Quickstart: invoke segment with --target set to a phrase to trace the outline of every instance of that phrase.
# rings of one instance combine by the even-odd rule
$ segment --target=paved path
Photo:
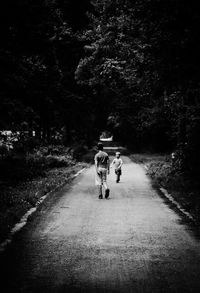
[[[46,200],[34,217],[18,235],[3,257],[4,275],[4,280],[9,277],[4,292],[21,292],[26,293],[40,292],[44,293],[81,292],[159,292],[200,292],[200,242],[193,232],[153,189],[142,167],[131,162],[128,158],[124,157],[123,175],[121,183],[116,184],[112,173],[109,178],[111,193],[109,200],[99,200],[96,195],[94,183],[94,166],[88,169],[74,181],[71,187],[67,187],[53,197]]]

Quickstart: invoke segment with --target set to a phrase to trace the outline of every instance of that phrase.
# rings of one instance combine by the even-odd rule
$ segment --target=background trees
[[[65,0],[45,0],[41,1],[21,0],[16,2],[10,0],[1,5],[1,34],[2,44],[0,52],[0,97],[0,129],[21,130],[36,131],[38,138],[48,141],[58,132],[64,135],[66,144],[76,137],[79,141],[83,139],[91,143],[101,131],[106,129],[114,133],[116,138],[138,150],[149,149],[156,151],[169,151],[176,148],[184,149],[188,169],[192,169],[200,163],[198,134],[200,126],[199,76],[200,60],[199,53],[200,39],[200,13],[197,1],[175,0],[100,0],[85,1]]]
[[[123,141],[135,147],[135,149],[147,148],[157,151],[167,151],[177,148],[184,149],[187,159],[187,167],[191,169],[194,167],[194,161],[199,162],[199,141],[198,137],[199,121],[199,68],[200,61],[198,52],[200,44],[199,35],[200,10],[196,1],[187,2],[178,0],[174,1],[169,0],[165,1],[153,0],[145,1],[139,0],[131,1],[127,0],[121,1],[116,0],[104,1],[93,1],[93,12],[90,16],[89,28],[81,35],[85,42],[85,57],[81,59],[76,71],[76,78],[79,83],[89,85],[96,93],[96,98],[102,106],[106,104],[106,115],[103,120],[105,125],[109,128]]]
[[[82,52],[82,45],[76,35],[77,30],[82,28],[88,22],[85,13],[88,8],[89,2],[85,1],[81,4],[76,1],[66,1],[52,0],[34,1],[28,0],[12,1],[10,0],[1,5],[1,31],[2,45],[0,53],[0,70],[1,80],[0,93],[1,97],[0,114],[1,118],[0,125],[0,129],[23,130],[27,130],[31,134],[34,129],[39,139],[48,140],[58,131],[63,128],[66,133],[65,137],[67,141],[71,139],[71,132],[79,132],[80,127],[77,122],[77,117],[80,117],[79,122],[87,116],[83,111],[84,118],[79,115],[83,102],[83,98],[74,80],[74,71]]]

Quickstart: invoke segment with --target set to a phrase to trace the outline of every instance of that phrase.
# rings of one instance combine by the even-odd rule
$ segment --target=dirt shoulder
[[[154,187],[158,188],[162,187],[166,189],[170,195],[174,198],[174,200],[180,204],[182,208],[190,214],[194,218],[197,223],[200,223],[200,197],[199,199],[200,186],[199,182],[193,178],[192,178],[174,170],[172,164],[171,160],[170,155],[150,154],[131,154],[130,156],[131,160],[137,163],[144,165],[147,171],[147,174],[151,177]]]

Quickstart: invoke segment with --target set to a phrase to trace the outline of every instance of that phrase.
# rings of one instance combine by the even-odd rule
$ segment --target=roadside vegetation
[[[76,159],[82,156],[84,149],[79,147],[75,148],[58,145],[56,146],[50,145],[48,146],[43,146],[35,148],[29,153],[24,154],[20,153],[10,152],[5,156],[0,159],[0,188],[1,192],[0,201],[0,243],[8,235],[13,225],[19,221],[26,211],[35,206],[38,200],[43,196],[70,181],[73,175],[86,166],[88,165],[84,162],[80,162]]]
[[[200,199],[199,195],[200,191],[200,183],[196,177],[192,177],[188,172],[183,172],[183,169],[180,169],[179,162],[172,159],[172,155],[154,154],[146,153],[141,154],[135,154],[130,156],[133,161],[140,164],[144,165],[146,167],[147,173],[150,177],[152,179],[153,185],[156,188],[164,187],[177,202],[188,212],[193,216],[198,223],[200,222]]]

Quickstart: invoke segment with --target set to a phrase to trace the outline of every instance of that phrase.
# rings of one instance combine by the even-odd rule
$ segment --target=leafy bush
[[[8,149],[8,148],[5,144],[1,144],[0,147],[0,156],[3,157],[7,156],[9,152]]]
[[[74,144],[72,147],[70,152],[71,154],[74,158],[79,160],[83,155],[87,153],[88,149],[88,148],[84,141],[83,141],[78,144]]]
[[[43,156],[54,155],[58,155],[56,156],[61,155],[61,156],[63,155],[68,156],[70,152],[71,148],[70,147],[66,147],[62,145],[56,145],[58,146],[53,145],[49,145],[47,146],[40,146],[36,148],[35,149],[35,153],[37,153],[39,155]]]
[[[160,161],[162,162],[155,162],[149,163],[148,168],[148,174],[154,179],[155,183],[164,184],[168,181],[171,176],[172,171],[171,166],[172,165],[168,162],[164,162]]]
[[[75,164],[75,162],[72,157],[73,156],[67,155],[69,156],[59,156],[51,155],[43,156],[39,154],[28,154],[26,158],[27,165],[31,168],[37,168],[37,167],[41,169],[55,168],[71,166]]]
[[[50,152],[55,153],[55,149],[52,147],[51,151],[46,147],[42,147],[33,153],[29,153],[21,155],[14,154],[13,156],[5,157],[0,160],[0,179],[5,180],[17,181],[21,180],[25,180],[31,178],[43,175],[46,170],[54,168],[58,168],[72,166],[76,163],[72,156],[68,153],[68,149],[62,149],[61,146],[58,150],[59,153],[62,153],[62,155],[56,155],[50,154]]]

